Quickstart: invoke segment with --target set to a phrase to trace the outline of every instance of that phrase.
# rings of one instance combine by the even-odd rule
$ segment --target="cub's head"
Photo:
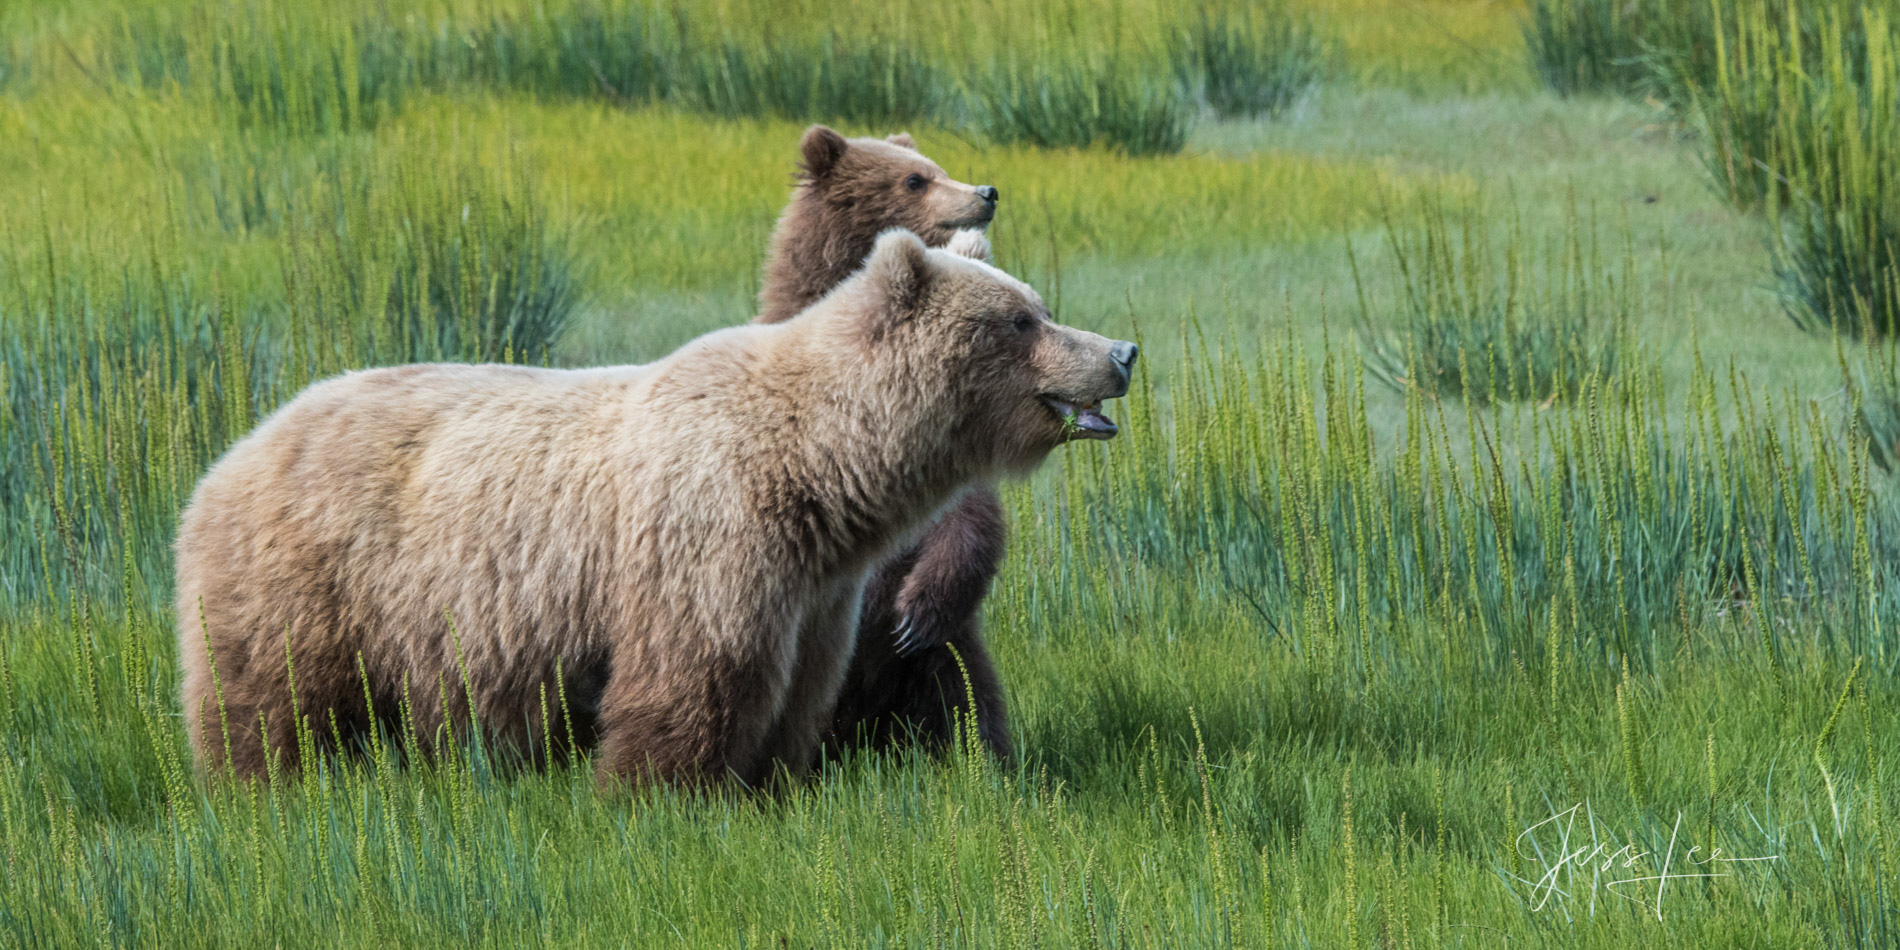
[[[910,230],[932,246],[943,246],[957,230],[986,227],[994,215],[999,193],[993,186],[972,186],[953,179],[933,161],[919,153],[909,135],[900,133],[884,139],[862,138],[847,139],[826,126],[813,125],[801,139],[801,182],[835,220],[828,228],[836,234],[862,234],[861,241],[892,227]]]
[[[1035,466],[1057,445],[1073,439],[1112,439],[1118,428],[1102,411],[1102,402],[1126,394],[1137,354],[1136,345],[1056,323],[1034,289],[986,262],[987,242],[960,237],[946,250],[931,250],[913,233],[892,230],[879,237],[862,270],[819,306],[847,332],[865,365],[873,367],[893,402],[888,411],[895,427],[933,441],[978,474],[1022,473]]]

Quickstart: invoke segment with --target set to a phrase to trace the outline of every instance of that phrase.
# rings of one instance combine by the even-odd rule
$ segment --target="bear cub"
[[[1000,499],[991,485],[977,485],[873,576],[866,593],[857,650],[832,725],[832,752],[859,742],[881,749],[914,739],[931,748],[944,748],[965,716],[973,718],[980,741],[999,758],[1012,755],[1003,689],[981,633],[981,605],[1004,558],[1007,533]],[[797,187],[774,233],[764,277],[759,322],[776,323],[789,317],[845,279],[882,229],[903,226],[936,247],[959,239],[975,248],[969,255],[988,260],[988,247],[978,232],[992,220],[999,195],[996,188],[958,183],[918,150],[909,135],[847,139],[826,126],[809,127],[800,143],[801,161]]]
[[[985,228],[993,217],[999,194],[993,186],[973,186],[952,180],[942,168],[918,152],[909,134],[900,133],[884,139],[866,138],[848,139],[822,125],[809,128],[800,142],[801,161],[795,193],[773,232],[762,287],[758,322],[779,323],[792,317],[825,295],[860,267],[878,235],[889,229],[909,230],[931,247],[942,247],[960,230]]]

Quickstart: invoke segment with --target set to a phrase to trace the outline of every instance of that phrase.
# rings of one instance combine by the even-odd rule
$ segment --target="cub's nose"
[[[974,189],[976,194],[991,205],[995,205],[999,197],[999,192],[997,188],[987,185],[979,186]]]

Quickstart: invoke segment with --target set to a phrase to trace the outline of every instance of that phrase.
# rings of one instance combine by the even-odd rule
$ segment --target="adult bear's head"
[[[1118,428],[1101,410],[1102,402],[1126,394],[1137,353],[1136,345],[1056,323],[1034,289],[955,244],[948,250],[931,250],[914,233],[898,230],[880,235],[862,270],[813,308],[813,318],[829,323],[827,335],[838,333],[840,356],[862,366],[879,392],[893,436],[927,441],[965,472],[978,476],[1024,472],[1038,464],[1055,446],[1074,439],[1112,439]]]

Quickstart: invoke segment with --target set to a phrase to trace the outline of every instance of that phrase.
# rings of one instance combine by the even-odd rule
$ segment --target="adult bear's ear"
[[[917,151],[917,147],[911,136],[905,132],[898,132],[887,137],[887,142],[913,151]]]
[[[912,232],[900,228],[881,233],[866,264],[873,284],[895,313],[909,313],[919,305],[928,286],[931,275],[931,266],[926,245]]]
[[[826,178],[848,148],[848,143],[838,132],[824,125],[812,125],[803,135],[800,146],[802,158],[802,170],[805,177],[812,180]]]

